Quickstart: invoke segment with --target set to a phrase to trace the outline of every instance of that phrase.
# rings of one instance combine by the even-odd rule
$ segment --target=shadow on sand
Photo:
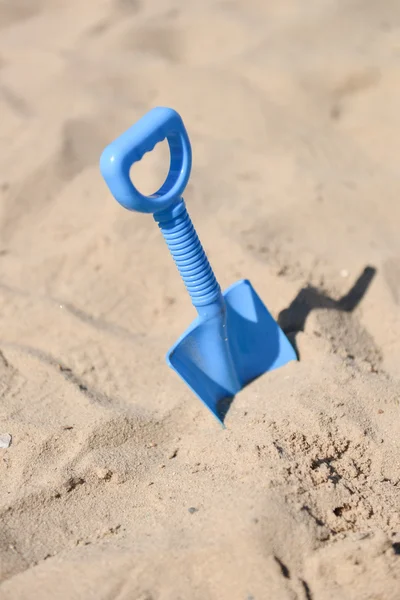
[[[304,331],[306,321],[311,311],[315,309],[330,309],[350,313],[356,308],[366,293],[377,271],[374,267],[367,266],[360,275],[348,293],[338,300],[335,300],[328,296],[322,291],[312,286],[307,286],[301,289],[295,298],[288,307],[280,312],[278,318],[278,323],[292,344],[297,355],[298,359],[300,359],[299,353],[296,342],[296,336],[298,332]]]

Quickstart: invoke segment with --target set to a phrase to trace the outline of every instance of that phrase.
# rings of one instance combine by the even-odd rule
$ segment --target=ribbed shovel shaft
[[[221,290],[189,216],[183,200],[171,210],[153,215],[161,231],[192,300],[194,307],[200,307],[213,303],[220,297]]]

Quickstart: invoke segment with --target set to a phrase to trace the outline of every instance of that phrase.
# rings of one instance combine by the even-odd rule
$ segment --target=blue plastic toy
[[[149,112],[105,149],[100,160],[101,173],[115,199],[126,209],[146,213],[152,213],[163,235],[197,311],[198,316],[167,354],[167,362],[211,411],[221,423],[235,394],[247,384],[264,373],[282,366],[297,358],[294,349],[247,279],[238,281],[222,293],[186,209],[182,195],[190,177],[192,158],[190,141],[179,113],[171,109],[158,107]],[[135,187],[130,178],[130,166],[166,138],[170,149],[170,170],[164,183],[158,191],[150,196],[144,196]]]

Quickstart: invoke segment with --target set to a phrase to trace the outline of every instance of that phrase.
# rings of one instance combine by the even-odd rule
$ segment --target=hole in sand
[[[333,510],[334,514],[338,517],[340,517],[342,516],[344,512],[349,511],[351,507],[347,504],[343,504],[345,505],[337,507]]]
[[[396,542],[392,544],[392,547],[396,555],[400,555],[400,542]]]
[[[170,165],[170,153],[167,139],[156,145],[152,152],[147,152],[140,161],[133,164],[130,170],[130,177],[136,188],[143,194],[148,196],[155,193],[161,186],[164,182],[168,174]]]

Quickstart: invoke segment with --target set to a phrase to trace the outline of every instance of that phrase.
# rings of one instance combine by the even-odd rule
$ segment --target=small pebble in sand
[[[198,511],[198,509],[194,507],[190,507],[188,510],[189,513],[192,514],[193,514]]]
[[[10,446],[12,441],[12,437],[11,435],[7,433],[2,433],[4,434],[0,434],[0,448],[6,449]]]
[[[99,467],[97,468],[96,468],[95,472],[98,478],[102,480],[110,480],[112,476],[112,471],[104,467]]]

